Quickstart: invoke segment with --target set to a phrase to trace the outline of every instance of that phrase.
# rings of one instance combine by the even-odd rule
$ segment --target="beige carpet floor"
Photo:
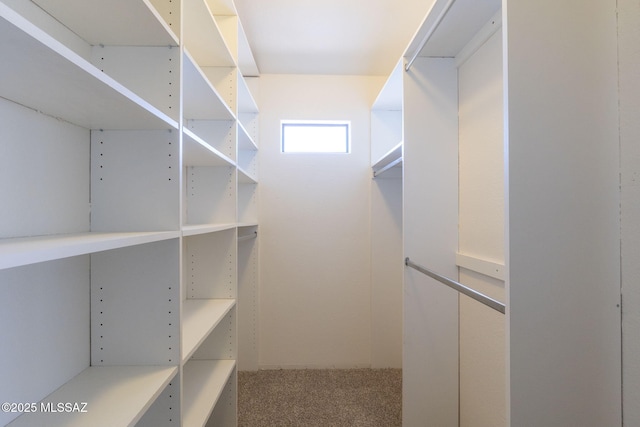
[[[347,426],[388,427],[401,426],[401,403],[402,375],[400,369],[373,369],[319,370],[268,370],[253,372],[238,372],[238,427],[338,427]]]

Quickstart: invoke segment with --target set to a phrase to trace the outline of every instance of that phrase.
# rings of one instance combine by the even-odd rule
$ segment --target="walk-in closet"
[[[640,425],[640,263],[640,185],[640,4],[635,0],[564,2],[521,0],[330,0],[323,2],[232,0],[0,0],[0,426],[260,427],[264,426],[545,427],[618,427]]]

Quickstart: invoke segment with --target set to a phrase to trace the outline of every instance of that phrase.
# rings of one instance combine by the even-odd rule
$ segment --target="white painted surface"
[[[193,360],[186,363],[183,371],[184,379],[184,396],[185,404],[183,420],[185,426],[204,426],[209,416],[212,412],[223,391],[224,387],[232,374],[235,367],[235,361],[231,360]]]
[[[448,277],[458,279],[455,258],[458,247],[458,122],[457,118],[458,106],[457,75],[454,59],[418,58],[410,72],[405,73],[404,92],[405,154],[403,170],[404,174],[404,255],[413,261]],[[456,292],[412,269],[405,268],[404,279],[403,411],[403,424],[411,427],[429,425],[445,427],[458,426],[458,296]]]
[[[180,298],[179,283],[179,239],[175,239],[91,254],[91,366],[130,365],[180,365],[180,321],[179,304]]]
[[[258,318],[259,310],[258,249],[259,237],[252,233],[257,230],[260,232],[258,227],[238,228],[238,303],[238,369],[254,371],[258,369],[258,361],[259,349],[258,345],[259,329]]]
[[[0,116],[4,119],[0,131],[0,193],[5,199],[0,206],[0,237],[4,238],[86,232],[90,229],[89,180],[90,168],[89,131],[43,114],[4,99],[0,99]]]
[[[503,281],[505,280],[505,265],[502,263],[498,263],[491,261],[489,261],[479,258],[457,253],[456,256],[456,264],[460,267],[470,271],[482,274],[489,277]]]
[[[91,135],[91,231],[152,231],[177,230],[180,226],[180,188],[179,137],[178,132],[166,130],[152,131],[132,131],[92,130]]]
[[[59,403],[77,404],[77,410],[50,412],[40,410],[41,406],[37,405],[39,410],[19,418],[11,425],[17,427],[22,426],[27,427],[44,425],[53,426],[81,427],[88,425],[99,427],[118,426],[134,426],[179,370],[175,367],[155,366],[91,366],[43,400],[43,404],[56,408]]]
[[[235,300],[227,299],[189,299],[183,302],[182,315],[183,319],[182,334],[182,356],[183,362],[187,362],[194,352],[227,314],[235,304]]]
[[[262,75],[261,80],[260,210],[260,366],[265,367],[342,367],[369,366],[371,362],[370,215],[370,193],[369,108],[382,82],[380,78],[358,77],[271,75]],[[280,152],[280,122],[284,119],[351,120],[352,151],[348,154],[284,154]]]
[[[4,402],[37,402],[89,366],[90,356],[90,270],[89,255],[4,270],[0,272],[0,324],[5,325],[0,336],[2,343],[0,347],[0,399]],[[0,424],[4,425],[18,414],[2,412],[0,416]]]
[[[640,173],[640,82],[637,77],[640,73],[640,3],[632,0],[619,0],[618,5],[619,42],[620,114],[621,171],[621,188],[622,226],[621,230],[623,313],[623,356],[624,426],[640,425],[640,380],[640,264],[638,260],[640,256],[640,187],[638,180]]]
[[[91,64],[86,60],[4,5],[0,3],[0,14],[2,21],[0,28],[0,47],[12,60],[3,62],[0,68],[0,76],[3,81],[3,98],[9,99],[87,128],[136,129],[147,128],[177,128],[177,123]],[[94,101],[100,99],[100,104]]]
[[[508,125],[508,259],[508,339],[510,351],[510,425],[515,426],[621,426],[620,258],[618,105],[617,100],[616,2],[569,2],[512,0],[508,2],[504,21],[507,41],[505,72]]]
[[[179,232],[168,232],[94,233],[60,234],[48,236],[13,238],[0,240],[0,269],[5,269],[81,255],[102,251],[120,248],[169,239],[178,238]]]
[[[371,303],[372,310],[371,317],[372,342],[371,363],[372,368],[402,368],[402,287],[403,267],[402,248],[402,178],[396,178],[388,179],[382,178],[373,179],[371,190]]]
[[[459,251],[467,254],[473,254],[485,259],[504,262],[504,181],[502,75],[502,33],[497,31],[459,70],[459,165],[460,181],[459,196],[460,200],[459,215]]]
[[[361,75],[388,75],[434,0],[353,0],[346,2],[339,0],[328,0],[313,3],[294,0],[274,0],[267,2],[259,2],[248,0],[237,0],[236,4],[259,68],[262,73]]]
[[[504,187],[502,57],[502,33],[497,31],[470,57],[458,69],[459,104],[459,252],[494,261],[495,265],[504,264]],[[497,427],[506,425],[506,415],[505,316],[490,309],[466,297],[460,296],[460,427]],[[504,282],[460,268],[460,282],[497,300],[505,301]],[[476,261],[466,266],[487,266]],[[457,256],[457,260],[477,260],[473,258]],[[487,273],[497,274],[495,267]]]

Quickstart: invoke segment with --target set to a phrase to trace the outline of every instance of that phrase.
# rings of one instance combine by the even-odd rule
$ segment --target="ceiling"
[[[400,58],[432,4],[434,0],[235,0],[236,7],[261,74],[328,74],[351,75],[388,75]]]

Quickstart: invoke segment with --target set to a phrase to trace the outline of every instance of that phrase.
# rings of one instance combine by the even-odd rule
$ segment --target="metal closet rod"
[[[456,0],[449,0],[448,2],[438,16],[435,22],[431,27],[423,39],[420,43],[418,49],[414,53],[405,67],[405,71],[409,71],[413,63],[426,44],[430,39]]]
[[[463,294],[503,314],[505,313],[505,306],[504,304],[485,295],[460,283],[432,271],[412,262],[408,256],[405,260],[405,265],[414,269],[438,281]]]
[[[240,242],[247,240],[253,239],[257,237],[257,231],[255,231],[252,233],[247,235],[239,236],[238,235],[237,241]]]

